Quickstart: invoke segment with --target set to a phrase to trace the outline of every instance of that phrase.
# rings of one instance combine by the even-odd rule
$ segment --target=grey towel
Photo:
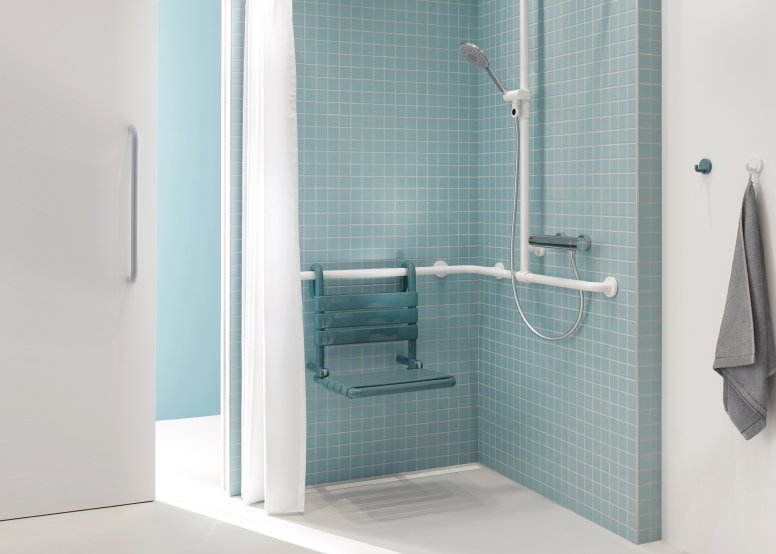
[[[766,425],[768,377],[776,372],[776,353],[768,297],[765,265],[759,226],[754,188],[751,182],[747,186],[743,201],[726,303],[715,355],[714,368],[723,378],[723,401],[725,409],[733,423],[745,439],[750,439],[759,433]]]

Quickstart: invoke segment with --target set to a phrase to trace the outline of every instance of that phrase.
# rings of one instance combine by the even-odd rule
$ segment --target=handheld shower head
[[[488,59],[482,50],[472,42],[463,41],[459,45],[459,52],[468,62],[480,68],[485,69],[502,94],[506,94],[507,90],[490,68]]]
[[[466,60],[474,65],[483,69],[487,69],[489,66],[489,60],[478,46],[470,42],[461,42],[459,45],[459,52]]]

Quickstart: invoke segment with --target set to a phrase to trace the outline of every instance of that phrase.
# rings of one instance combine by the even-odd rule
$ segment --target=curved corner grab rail
[[[618,291],[618,281],[613,277],[609,276],[600,282],[586,281],[543,275],[518,270],[515,275],[517,280],[524,283],[535,283],[569,289],[591,292],[599,292],[610,298],[616,296]],[[489,276],[501,279],[508,279],[512,276],[510,271],[499,266],[491,267],[468,265],[449,266],[442,262],[438,262],[433,266],[416,268],[416,275],[433,275],[441,278],[447,275],[462,274],[467,274]],[[324,271],[325,279],[360,279],[398,277],[406,276],[406,268],[379,268],[375,269],[333,270]],[[313,280],[315,274],[311,271],[300,271],[300,280]]]

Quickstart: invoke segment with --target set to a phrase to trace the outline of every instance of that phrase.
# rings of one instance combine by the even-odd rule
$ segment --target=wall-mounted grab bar
[[[514,277],[519,281],[525,283],[534,283],[590,292],[599,292],[609,297],[615,297],[618,291],[618,282],[614,277],[608,276],[601,282],[594,282],[542,275],[517,270]],[[435,266],[416,267],[416,276],[433,275],[441,278],[447,275],[462,274],[482,275],[505,279],[511,279],[511,272],[501,267],[488,267],[473,265],[451,266],[438,262]],[[324,271],[324,278],[329,279],[368,279],[406,276],[406,268],[379,268],[375,269],[333,270]],[[314,280],[315,274],[311,271],[300,271],[300,280]]]
[[[576,237],[571,237],[558,233],[554,235],[535,235],[529,236],[529,244],[533,246],[552,248],[558,248],[581,251],[591,250],[592,242],[589,236],[585,235],[580,235]]]

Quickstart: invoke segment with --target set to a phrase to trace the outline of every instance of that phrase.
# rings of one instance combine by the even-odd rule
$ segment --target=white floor
[[[312,551],[233,525],[160,501],[148,503],[0,522],[0,554],[262,554],[308,554]],[[164,487],[176,483],[185,487],[187,482],[215,493],[222,499],[219,486],[220,454],[219,438],[220,418],[215,417],[157,423],[157,483]]]
[[[668,554],[678,552],[664,545],[636,546],[559,506],[491,470],[476,465],[457,467],[465,471],[412,478],[403,478],[351,488],[323,487],[308,493],[306,515],[287,519],[407,554],[443,553],[447,554],[521,552],[535,554],[643,554],[650,552]]]
[[[314,552],[250,531],[159,502],[148,503],[9,521],[0,523],[0,551],[4,554],[257,554],[263,553],[284,554],[301,554]]]
[[[474,464],[367,481],[308,488],[306,515],[269,518],[259,506],[247,506],[238,498],[229,498],[220,490],[219,437],[220,421],[216,417],[158,423],[157,502],[139,505],[36,518],[0,523],[0,551],[23,554],[64,553],[92,554],[113,553],[263,553],[396,554],[519,553],[534,554],[678,554],[676,550],[660,542],[638,547],[486,468]]]
[[[188,470],[190,477],[182,479],[181,460],[191,459],[194,452],[205,453],[218,432],[218,421],[196,420],[173,422],[158,434],[160,459],[169,456],[166,467],[174,468],[177,476],[164,477],[161,464],[158,497],[175,505],[320,552],[334,554],[367,554],[371,553],[434,554],[523,552],[533,554],[675,554],[679,552],[662,543],[636,546],[498,474],[477,464],[364,481],[308,488],[306,515],[277,518],[266,516],[259,506],[247,506],[238,499],[224,497],[216,487],[200,486],[194,480],[207,481],[201,470]],[[210,460],[210,483],[218,483],[218,457]],[[173,441],[164,438],[168,435],[178,439],[172,449]]]

